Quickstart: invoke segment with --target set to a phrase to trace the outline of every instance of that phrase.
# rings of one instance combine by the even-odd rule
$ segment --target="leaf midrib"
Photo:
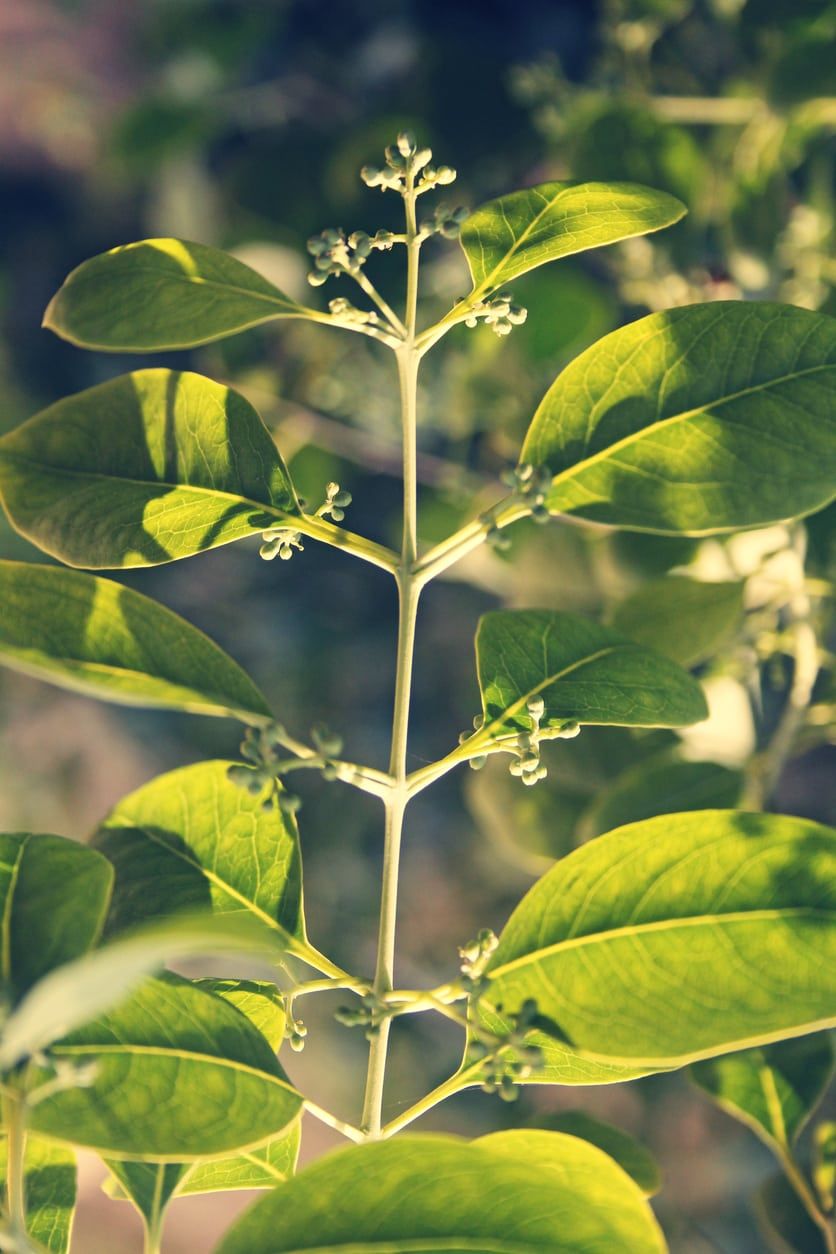
[[[160,1057],[178,1061],[194,1062],[204,1065],[215,1065],[272,1083],[302,1101],[301,1095],[291,1084],[280,1077],[254,1066],[228,1057],[201,1053],[197,1051],[174,1047],[128,1044],[115,1042],[98,1044],[71,1044],[57,1043],[51,1047],[51,1052],[59,1056],[102,1055],[128,1055],[140,1057]],[[263,1137],[257,1144],[263,1144]],[[235,1153],[234,1148],[227,1153]]]
[[[755,384],[728,395],[656,421],[629,434],[554,475],[550,487],[550,492],[561,483],[570,480],[590,467],[607,459],[622,449],[630,446],[655,433],[743,398],[783,384],[821,372],[836,371],[836,362],[821,364]]]
[[[273,295],[256,292],[238,285],[205,278],[199,275],[192,276],[181,273],[161,272],[150,265],[131,265],[132,274],[149,273],[156,276],[160,282],[192,284],[214,288],[281,307],[307,312],[306,308],[284,295]],[[76,284],[84,284],[95,285],[107,280],[102,274],[91,274],[85,277],[81,276],[75,280]],[[112,283],[112,276],[107,277]],[[70,286],[70,280],[66,287]]]

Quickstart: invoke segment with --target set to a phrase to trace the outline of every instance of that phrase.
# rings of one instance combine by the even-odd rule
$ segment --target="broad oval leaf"
[[[502,1017],[494,1010],[486,1020],[494,1031],[530,997],[559,1037],[558,1063],[572,1048],[595,1059],[645,1068],[675,1067],[697,1059],[799,1035],[836,1024],[836,831],[802,819],[731,811],[706,811],[659,817],[621,828],[568,855],[533,887],[508,921],[486,971],[491,982],[479,1005],[480,1014],[502,1005]],[[549,1036],[542,1035],[549,1063]]]
[[[306,943],[303,914],[301,861],[296,821],[277,806],[264,810],[261,799],[228,780],[229,761],[208,761],[166,773],[118,802],[94,835],[92,844],[114,864],[116,879],[107,929],[111,934],[142,922],[183,911],[210,908],[217,915],[247,913],[278,933],[284,946],[300,952]]]
[[[114,874],[106,857],[71,840],[53,835],[22,833],[0,833],[0,948],[0,979],[12,1004],[18,1002],[48,971],[84,955],[97,941],[105,921]]]
[[[615,607],[610,620],[615,628],[639,643],[655,649],[687,668],[705,661],[732,638],[743,619],[743,584],[739,581],[706,582],[679,575],[668,575],[645,583]]]
[[[743,786],[743,773],[714,762],[681,760],[672,753],[664,753],[628,769],[599,791],[577,824],[579,839],[588,840],[620,826],[664,814],[707,809],[734,807],[739,800]]]
[[[114,1010],[52,1045],[49,1053],[57,1060],[96,1064],[96,1073],[91,1086],[62,1090],[42,1099],[31,1112],[32,1129],[62,1142],[85,1146],[109,1156],[167,1161],[185,1161],[258,1145],[285,1129],[298,1115],[303,1101],[284,1075],[269,1044],[234,1006],[184,980],[171,977],[148,980]]]
[[[384,1142],[351,1147],[328,1155],[248,1210],[220,1243],[216,1254],[281,1254],[316,1248],[317,1254],[349,1249],[354,1253],[466,1250],[471,1254],[618,1254],[660,1254],[666,1247],[655,1221],[635,1184],[600,1150],[575,1138],[552,1133],[502,1133],[470,1144],[443,1136],[407,1136]]]
[[[670,194],[632,183],[588,183],[550,182],[508,194],[479,207],[463,223],[460,238],[473,279],[473,296],[482,295],[547,262],[602,245],[649,233],[677,222],[686,212],[685,206]]]
[[[13,526],[40,548],[72,566],[110,568],[155,565],[191,555],[264,530],[271,520],[295,522],[300,509],[286,468],[257,412],[241,395],[198,374],[161,369],[135,371],[59,401],[0,439],[0,492]]]
[[[676,664],[610,629],[573,614],[551,611],[492,611],[481,618],[476,637],[477,666],[486,727],[466,743],[470,749],[493,735],[531,729],[531,720],[526,711],[527,701],[539,695],[546,704],[540,725],[544,729],[569,721],[592,724],[668,727],[700,722],[708,713],[700,685]]]
[[[836,394],[836,319],[792,306],[770,303],[715,302],[654,313],[608,335],[576,358],[556,379],[536,412],[522,450],[521,461],[548,467],[554,479],[546,501],[551,511],[636,530],[698,535],[759,526],[808,514],[825,506],[836,494],[836,441],[833,429]]]
[[[772,1148],[781,1153],[789,1153],[793,1144],[826,1091],[834,1070],[834,1050],[828,1033],[809,1036],[694,1064],[690,1072],[692,1080],[721,1107],[746,1124]]]
[[[94,349],[141,352],[186,348],[216,340],[277,318],[306,317],[312,314],[251,268],[225,252],[203,244],[175,239],[155,238],[117,247],[85,262],[72,271],[46,309],[43,325],[76,345]]]
[[[0,560],[0,598],[4,608],[0,624],[0,663],[36,677],[105,700],[122,704],[177,709],[205,715],[235,717],[251,723],[269,718],[269,706],[244,671],[200,630],[150,598],[104,578],[55,567]]]
[[[630,1135],[619,1128],[597,1119],[582,1110],[569,1110],[537,1118],[537,1128],[562,1133],[580,1138],[596,1146],[616,1162],[636,1183],[644,1195],[649,1197],[655,1195],[661,1187],[661,1175],[657,1164],[650,1152]]]
[[[27,1233],[50,1254],[68,1254],[70,1244],[76,1201],[76,1162],[71,1151],[29,1135],[26,1145],[24,1168],[27,1211]],[[0,1190],[4,1186],[7,1166],[7,1141],[3,1136],[0,1140]]]

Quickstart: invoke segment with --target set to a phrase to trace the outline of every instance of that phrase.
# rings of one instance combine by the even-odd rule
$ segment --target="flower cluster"
[[[454,239],[458,237],[462,224],[469,215],[469,211],[463,207],[452,208],[445,204],[441,204],[435,207],[431,217],[422,220],[419,226],[419,235],[423,238],[428,238],[433,235],[438,234],[447,239]]]
[[[471,328],[476,327],[479,321],[490,327],[498,337],[508,335],[514,326],[521,325],[527,320],[527,310],[514,302],[510,293],[504,292],[484,299],[471,307],[465,320],[465,325]]]
[[[529,998],[523,1002],[518,1012],[506,1016],[510,1027],[503,1035],[493,1033],[471,1023],[471,1036],[467,1053],[467,1064],[483,1063],[479,1077],[483,1092],[496,1094],[505,1101],[514,1101],[519,1094],[519,1082],[527,1080],[545,1065],[543,1049],[528,1039],[530,1032],[540,1026],[541,1021],[536,1000]]]
[[[259,549],[259,555],[265,560],[269,561],[274,559],[278,556],[281,560],[289,560],[293,555],[295,551],[303,551],[304,547],[300,531],[284,527],[272,527],[265,530],[262,534],[262,543]]]
[[[386,148],[385,153],[386,165],[382,168],[364,166],[361,171],[361,178],[370,188],[379,187],[382,191],[391,190],[404,194],[411,181],[417,194],[421,194],[438,186],[451,184],[456,179],[456,171],[445,165],[437,166],[432,164],[432,151],[428,148],[419,148],[414,135],[408,131],[403,131],[398,136],[395,144]]]

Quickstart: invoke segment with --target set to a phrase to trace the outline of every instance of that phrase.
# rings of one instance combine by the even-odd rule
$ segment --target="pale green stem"
[[[361,269],[354,277],[360,287],[369,297],[388,321],[393,329],[401,336],[405,337],[407,333],[406,328],[398,316],[377,290]]]
[[[384,1138],[389,1138],[448,1098],[477,1082],[482,1071],[483,1064],[481,1062],[457,1072],[398,1116],[385,1125],[380,1135]]]
[[[165,1177],[165,1170],[161,1165],[157,1170],[151,1214],[145,1218],[145,1229],[144,1254],[161,1254],[162,1233],[165,1213],[165,1207],[162,1203],[162,1190]]]
[[[349,553],[393,574],[397,570],[398,558],[393,551],[364,537],[344,529],[318,516],[309,514],[294,515],[272,510],[275,515],[278,525],[286,526],[288,530],[298,530],[303,534]],[[271,510],[253,502],[256,509],[265,514],[270,514]]]
[[[25,1100],[20,1092],[7,1090],[3,1101],[7,1146],[6,1189],[6,1209],[12,1236],[26,1239],[26,1190],[25,1185],[26,1113]]]
[[[406,784],[406,759],[416,620],[420,586],[412,575],[417,556],[417,386],[419,359],[415,346],[420,241],[417,234],[414,183],[410,173],[405,193],[408,265],[405,321],[407,338],[397,352],[401,402],[403,453],[403,520],[401,557],[398,570],[399,616],[395,689],[389,773],[394,785],[384,799],[386,814],[380,915],[375,975],[373,989],[380,998],[393,988],[398,879],[404,812],[408,799]],[[381,1021],[371,1041],[362,1116],[362,1130],[370,1139],[380,1136],[390,1019]]]
[[[807,1181],[792,1156],[789,1150],[785,1148],[780,1155],[784,1173],[812,1221],[821,1232],[828,1254],[836,1254],[836,1233],[832,1224],[820,1209],[814,1194]]]
[[[493,528],[501,529],[530,514],[530,506],[512,495],[437,545],[415,564],[414,574],[421,586],[456,563],[483,543]]]
[[[304,1099],[304,1107],[305,1111],[324,1124],[353,1142],[360,1143],[365,1139],[363,1132],[359,1129],[335,1116],[319,1105],[308,1099]]]

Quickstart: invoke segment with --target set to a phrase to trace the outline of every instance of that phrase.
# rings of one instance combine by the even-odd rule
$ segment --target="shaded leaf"
[[[491,983],[479,1004],[479,1013],[494,1032],[529,998],[582,1056],[640,1069],[671,1067],[740,1048],[764,1044],[833,1025],[836,996],[836,831],[802,819],[731,811],[706,811],[659,817],[619,829],[566,856],[533,887],[514,912],[487,967]],[[541,1034],[537,1039],[546,1049],[547,1070],[532,1079],[545,1082],[567,1070],[567,1046]]]
[[[658,230],[679,220],[687,210],[682,203],[666,193],[632,183],[579,183],[551,182],[505,195],[478,208],[464,221],[460,237],[472,277],[474,294],[480,296],[547,262],[605,244]]]
[[[539,406],[523,446],[521,461],[549,467],[554,482],[546,501],[550,510],[617,526],[666,533],[708,534],[798,517],[824,507],[834,496],[836,445],[832,430],[836,384],[836,319],[806,310],[774,303],[714,302],[654,313],[608,335],[575,359],[558,377]]]
[[[734,807],[739,800],[743,784],[742,772],[711,762],[693,762],[681,760],[668,753],[651,759],[625,771],[599,792],[579,821],[579,835],[584,839],[590,839],[620,826],[663,814],[705,809]]]
[[[691,1069],[691,1077],[697,1085],[725,1110],[751,1127],[771,1148],[788,1153],[803,1127],[825,1093],[834,1069],[834,1050],[828,1034],[818,1034],[695,1064]]]
[[[80,957],[96,943],[105,919],[113,881],[113,871],[104,856],[71,840],[59,836],[24,833],[0,833],[0,915],[4,924],[0,930],[0,976],[10,1002],[17,1003],[39,980],[54,968]]]
[[[610,1157],[634,1180],[645,1196],[654,1196],[661,1188],[661,1177],[659,1169],[651,1153],[630,1135],[619,1128],[595,1118],[584,1111],[574,1110],[538,1117],[538,1127],[548,1131],[562,1133],[580,1138],[596,1146]]]
[[[310,313],[251,268],[221,250],[189,241],[157,238],[120,246],[80,264],[67,278],[46,309],[43,325],[70,342],[84,347],[116,351],[145,351],[184,348],[213,341],[276,318],[307,317]]]
[[[111,568],[153,565],[184,557],[262,531],[272,520],[298,522],[299,506],[285,466],[260,418],[248,401],[230,389],[194,373],[149,368],[125,375],[59,401],[0,439],[0,491],[13,526],[40,548],[72,566]]]
[[[679,666],[608,628],[569,613],[528,610],[491,612],[481,617],[476,638],[477,666],[486,722],[497,733],[531,729],[525,703],[537,695],[546,702],[541,727],[572,720],[582,723],[645,726],[675,726],[700,721],[708,711],[699,685]],[[472,747],[488,737],[483,730],[467,743]]]
[[[743,618],[743,585],[740,581],[705,582],[678,575],[669,575],[661,579],[649,581],[617,605],[611,615],[612,625],[635,641],[655,649],[686,667],[694,666],[708,659],[733,636]]]
[[[277,1254],[315,1247],[319,1254],[351,1248],[353,1254],[372,1254],[376,1251],[467,1250],[472,1254],[520,1254],[583,1250],[587,1254],[658,1254],[666,1248],[653,1216],[633,1182],[601,1151],[577,1138],[542,1132],[511,1132],[488,1137],[470,1144],[445,1136],[407,1136],[381,1143],[356,1146],[328,1155],[248,1210],[221,1242],[216,1254]]]
[[[4,606],[0,627],[0,662],[27,674],[102,699],[124,704],[177,709],[207,715],[233,717],[252,722],[269,718],[269,707],[246,673],[200,630],[155,601],[110,580],[56,567],[0,560],[0,598]]]
[[[783,1254],[828,1254],[828,1247],[822,1232],[813,1221],[784,1174],[778,1173],[768,1179],[756,1195],[755,1209],[762,1229],[770,1240],[771,1248],[779,1250]]]
[[[62,1142],[81,1145],[108,1156],[179,1161],[222,1154],[260,1144],[288,1126],[300,1112],[302,1100],[289,1083],[266,1040],[234,1006],[182,979],[149,979],[116,1008],[50,1046],[53,1059],[96,1064],[94,1083],[51,1094],[35,1105],[31,1115],[32,1128]]]
[[[28,1234],[51,1254],[68,1254],[76,1202],[76,1166],[74,1154],[62,1147],[48,1143],[36,1137],[28,1136],[25,1155],[25,1181]],[[5,1184],[7,1161],[7,1141],[3,1136],[0,1140],[0,1188]]]

